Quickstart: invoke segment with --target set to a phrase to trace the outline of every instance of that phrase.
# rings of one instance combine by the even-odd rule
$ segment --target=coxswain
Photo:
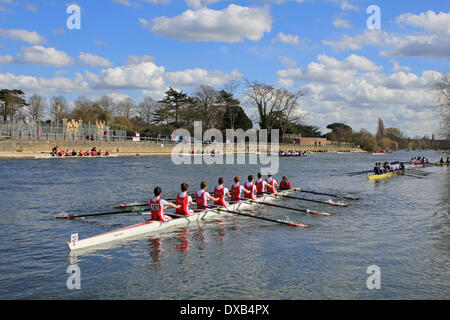
[[[264,195],[264,191],[267,184],[265,180],[262,179],[262,174],[260,173],[257,174],[258,179],[256,180],[255,184],[257,191],[257,196],[259,196]]]
[[[154,197],[150,199],[150,208],[152,219],[152,220],[157,221],[168,221],[172,219],[168,216],[164,214],[164,210],[168,207],[172,207],[177,209],[181,207],[165,200],[160,198],[162,193],[162,190],[159,186],[154,188]]]
[[[249,175],[248,178],[248,183],[247,181],[244,185],[244,187],[249,193],[244,193],[244,198],[249,199],[256,199],[256,194],[257,190],[255,185],[254,183],[254,179],[253,175]]]
[[[286,176],[283,176],[281,181],[278,187],[278,190],[288,190],[292,189],[292,185],[291,184],[288,180]]]
[[[267,193],[269,193],[273,194],[277,193],[275,189],[279,187],[278,183],[273,179],[271,172],[270,174],[269,172],[268,177],[265,181],[266,181]]]
[[[181,184],[181,191],[177,196],[176,201],[176,205],[180,207],[176,209],[176,214],[187,216],[193,214],[193,210],[189,209],[189,205],[194,205],[193,200],[192,202],[192,197],[188,195],[189,185],[185,182]]]
[[[218,184],[214,189],[214,197],[218,199],[219,200],[214,201],[215,206],[216,205],[223,206],[227,206],[230,204],[229,203],[225,201],[225,197],[230,197],[230,195],[229,191],[224,185],[224,178],[222,177],[221,176],[218,180]]]
[[[245,192],[247,194],[251,194],[251,191],[246,190],[241,184],[240,186],[240,178],[239,176],[235,176],[234,180],[235,184],[233,184],[230,191],[231,195],[231,201],[236,202],[240,201],[242,191],[243,192]]]
[[[198,210],[202,210],[209,206],[208,205],[207,201],[211,200],[215,201],[219,201],[219,198],[212,197],[206,190],[207,190],[208,184],[206,181],[202,181],[200,185],[200,190],[198,190],[195,194],[196,201]]]

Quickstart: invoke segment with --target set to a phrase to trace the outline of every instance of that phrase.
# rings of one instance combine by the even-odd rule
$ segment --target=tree
[[[142,102],[139,105],[138,111],[140,119],[146,123],[148,125],[150,125],[152,117],[153,110],[155,109],[157,104],[155,100],[151,97],[150,96],[146,96]]]
[[[327,133],[326,135],[329,140],[340,141],[350,142],[352,139],[353,135],[352,128],[349,126],[343,123],[333,123],[329,125],[328,124],[327,128],[332,130],[332,132],[331,133]]]
[[[219,91],[217,98],[217,104],[224,110],[221,128],[222,130],[229,129],[239,129],[247,130],[253,126],[251,121],[245,113],[240,104],[240,101],[233,96],[232,90],[228,91],[224,90]]]
[[[450,74],[446,74],[435,80],[433,84],[435,90],[437,94],[438,106],[438,112],[441,114],[442,128],[441,132],[444,137],[445,136],[447,140],[450,140]]]
[[[135,110],[135,103],[133,99],[129,97],[127,97],[119,102],[117,105],[117,112],[118,116],[124,117],[128,119],[130,119],[132,116]]]
[[[32,121],[37,122],[37,121],[41,121],[44,116],[46,108],[47,108],[47,100],[43,97],[39,95],[35,94],[29,98],[28,106],[29,104],[28,112]]]
[[[64,96],[53,96],[50,102],[50,110],[52,115],[55,122],[55,123],[59,124],[62,120],[63,118],[67,116],[68,109],[68,105],[66,100]]]
[[[380,117],[378,120],[378,127],[376,135],[377,139],[381,139],[381,138],[385,137],[385,129],[383,121]]]
[[[231,80],[225,84],[223,88],[219,93],[218,99],[218,103],[225,109],[225,113],[229,120],[228,124],[230,125],[229,128],[234,129],[234,123],[238,117],[238,113],[242,112],[237,108],[240,108],[240,101],[234,98],[234,95],[237,89],[240,87],[241,83],[239,80]]]
[[[189,96],[181,91],[174,90],[171,86],[166,92],[164,98],[160,102],[161,106],[158,108],[160,115],[166,115],[167,119],[171,119],[171,123],[172,123],[178,128],[188,123],[189,113],[189,106],[193,105]]]
[[[195,120],[201,120],[203,128],[207,129],[215,127],[220,127],[223,117],[224,112],[224,108],[220,108],[218,104],[218,93],[213,87],[206,85],[200,85],[195,92],[192,99],[193,105],[195,112]]]
[[[102,121],[105,121],[106,124],[110,124],[113,120],[113,113],[116,108],[116,106],[112,98],[108,96],[102,96],[97,102],[102,111]]]
[[[8,119],[13,120],[15,116],[19,109],[24,107],[24,106],[28,105],[25,99],[25,93],[21,90],[15,89],[9,90],[11,89],[0,89],[0,112],[2,115],[5,123]]]

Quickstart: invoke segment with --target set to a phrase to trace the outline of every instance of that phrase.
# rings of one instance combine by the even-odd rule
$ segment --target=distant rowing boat
[[[215,209],[207,209],[193,214],[189,216],[178,216],[171,220],[165,222],[157,221],[148,221],[138,224],[119,229],[95,236],[87,238],[82,240],[78,240],[78,234],[72,235],[71,242],[67,242],[68,247],[72,251],[98,246],[144,234],[160,232],[169,228],[182,226],[197,222],[213,219],[220,219],[221,217],[234,215],[225,211],[237,211],[252,208],[255,204],[265,202],[269,203],[274,201],[278,197],[275,195],[286,195],[298,191],[298,189],[292,189],[290,190],[281,191],[274,195],[266,195],[254,200],[243,201],[231,204],[229,206]]]
[[[399,171],[395,171],[382,174],[374,174],[368,177],[369,180],[379,180],[391,177],[395,175],[404,174],[404,170],[397,170]]]
[[[118,157],[118,155],[107,155],[109,156],[104,155],[98,156],[100,155],[92,156],[53,156],[50,154],[41,154],[39,155],[35,155],[34,158],[37,159],[79,159],[98,158],[103,158]]]

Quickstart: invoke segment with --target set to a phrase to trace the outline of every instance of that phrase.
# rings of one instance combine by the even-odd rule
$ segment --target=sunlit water
[[[171,196],[177,193],[181,182],[186,181],[196,190],[201,180],[209,181],[211,191],[218,176],[224,176],[229,186],[234,175],[245,176],[258,173],[259,165],[174,165],[169,157],[135,157],[94,159],[0,160],[0,299],[315,299],[448,299],[450,290],[449,167],[435,167],[422,169],[431,174],[423,178],[396,176],[379,182],[367,181],[367,174],[352,176],[343,174],[372,168],[375,160],[407,160],[418,153],[400,152],[381,156],[365,154],[339,154],[315,155],[304,158],[281,158],[278,179],[287,174],[294,185],[306,189],[332,193],[352,194],[362,198],[358,201],[344,200],[351,205],[345,209],[294,200],[279,200],[285,206],[316,209],[333,213],[330,217],[311,216],[273,207],[259,207],[256,214],[277,219],[286,219],[311,224],[311,229],[294,228],[243,217],[228,217],[219,222],[213,222],[172,230],[168,233],[143,236],[133,240],[119,243],[108,249],[75,256],[70,254],[66,245],[71,233],[78,232],[80,239],[143,221],[140,216],[129,214],[72,220],[54,219],[61,212],[86,213],[109,211],[115,204],[146,200],[156,185],[162,186],[165,194]],[[372,264],[381,268],[381,290],[367,289],[367,268]],[[73,263],[81,269],[81,290],[69,290],[66,283],[69,276],[66,270]],[[442,156],[440,152],[421,152],[434,162]],[[303,197],[326,200],[330,197],[299,193]]]

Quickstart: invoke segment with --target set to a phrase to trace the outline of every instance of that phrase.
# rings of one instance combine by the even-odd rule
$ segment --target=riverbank
[[[124,142],[110,141],[81,141],[59,140],[0,140],[0,158],[16,158],[20,159],[27,158],[38,158],[50,153],[54,146],[58,146],[58,150],[75,150],[76,152],[90,150],[95,146],[97,150],[108,151],[111,155],[118,156],[168,156],[172,154],[173,148],[178,144],[161,142],[134,142],[128,141]],[[288,152],[288,150],[308,153],[321,154],[326,153],[347,152],[351,153],[356,152],[366,152],[358,148],[353,148],[349,146],[341,146],[333,145],[319,146],[286,144],[280,144],[278,150]],[[271,146],[260,146],[259,151],[264,152]],[[222,154],[227,154],[226,145],[225,144]],[[244,152],[249,152],[248,145]],[[205,152],[208,146],[203,146]],[[235,146],[235,153],[239,151]]]

